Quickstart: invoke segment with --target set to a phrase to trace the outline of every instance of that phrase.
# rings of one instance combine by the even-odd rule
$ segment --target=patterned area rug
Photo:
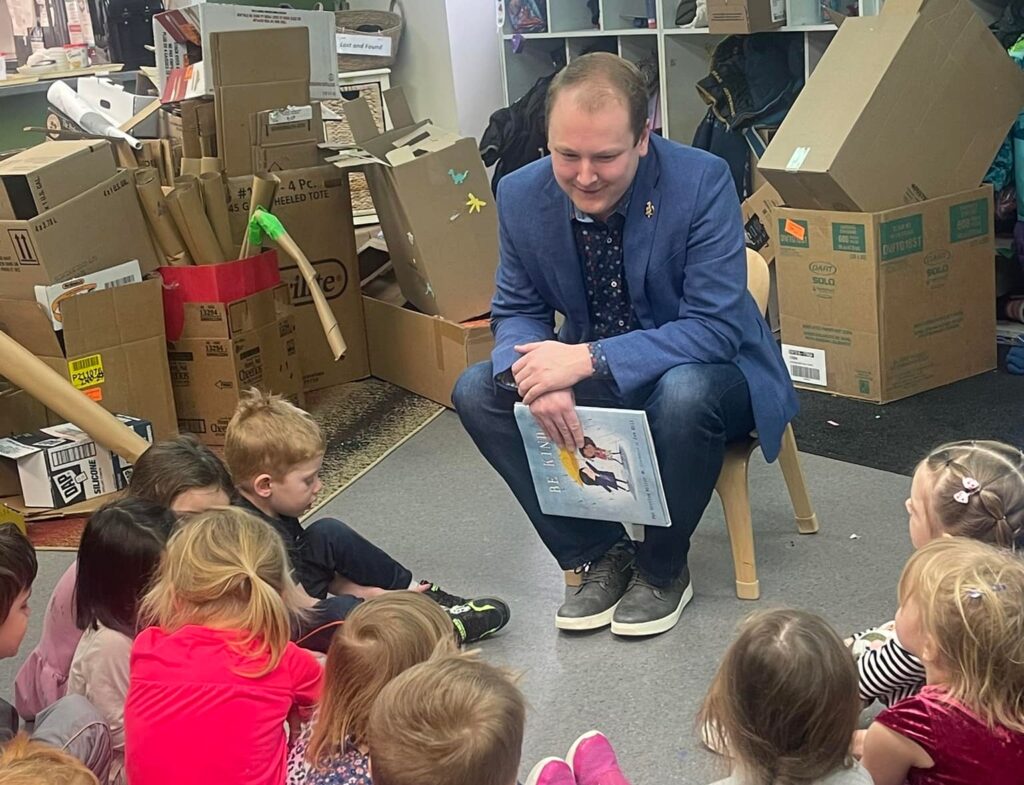
[[[324,431],[328,446],[321,475],[323,488],[311,513],[325,504],[378,463],[423,427],[445,410],[442,406],[381,380],[372,378],[311,393],[307,397],[307,406]],[[29,537],[37,548],[68,550],[76,550],[86,521],[83,516],[29,524]]]

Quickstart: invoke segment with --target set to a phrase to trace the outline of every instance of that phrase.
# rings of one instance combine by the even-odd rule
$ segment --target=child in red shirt
[[[292,727],[310,716],[320,694],[322,670],[313,655],[290,642],[290,615],[305,612],[302,597],[292,580],[282,540],[268,524],[237,508],[217,508],[192,518],[170,538],[155,584],[142,603],[142,616],[156,624],[137,635],[131,654],[130,684],[125,707],[126,771],[131,785],[174,785],[206,782],[221,785],[279,785],[284,782],[288,739],[285,721]]]
[[[902,645],[924,663],[927,683],[922,691],[881,712],[866,732],[863,742],[863,764],[877,785],[1021,785],[1024,781],[1024,562],[1017,554],[962,537],[944,538],[932,542],[912,555],[900,579],[896,631]],[[965,489],[965,494],[979,491],[976,487]]]

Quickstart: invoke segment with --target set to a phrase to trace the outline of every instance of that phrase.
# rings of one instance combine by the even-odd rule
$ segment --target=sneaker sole
[[[583,617],[561,617],[556,614],[555,621],[556,628],[564,630],[575,631],[583,631],[599,629],[613,623],[612,620],[615,610],[618,606],[618,602],[605,611],[594,615]]]
[[[648,636],[663,633],[673,628],[678,621],[684,608],[693,599],[692,583],[684,591],[677,607],[673,612],[661,618],[645,622],[635,623],[626,623],[611,621],[611,632],[616,635],[627,637],[635,637]]]
[[[560,760],[559,758],[553,757],[547,757],[537,762],[530,772],[524,784],[525,785],[536,785],[537,782],[545,766],[551,762]]]

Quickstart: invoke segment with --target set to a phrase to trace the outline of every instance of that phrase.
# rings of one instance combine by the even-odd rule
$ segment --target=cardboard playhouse
[[[760,160],[759,169],[790,207],[844,211],[880,211],[977,187],[1024,102],[1024,76],[966,0],[887,0],[880,15],[845,19]]]
[[[777,208],[777,260],[783,355],[796,386],[882,403],[898,399],[995,368],[996,360],[993,216],[991,187],[987,186],[915,204],[875,213],[835,212]]]

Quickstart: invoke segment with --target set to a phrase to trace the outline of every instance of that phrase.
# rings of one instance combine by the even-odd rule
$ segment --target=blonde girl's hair
[[[307,752],[307,759],[315,765],[325,757],[344,748],[349,739],[357,745],[365,744],[370,710],[381,690],[400,673],[438,653],[453,653],[459,650],[451,618],[440,606],[422,594],[413,592],[391,592],[366,601],[353,610],[332,640],[325,667],[325,682],[318,717]]]
[[[998,441],[971,440],[948,443],[934,449],[922,463],[933,477],[933,509],[944,530],[950,534],[978,540],[1006,548],[1024,547],[1024,454],[1020,449]]]
[[[234,506],[213,509],[189,518],[170,538],[153,586],[143,600],[141,614],[144,619],[172,632],[186,625],[197,625],[242,632],[241,637],[232,645],[257,665],[241,673],[255,678],[263,676],[276,668],[290,639],[290,617],[300,615],[304,606],[302,595],[290,576],[290,567],[280,535],[268,523]]]
[[[916,551],[905,566],[899,585],[900,606],[910,603],[919,611],[922,630],[935,647],[937,659],[949,676],[944,683],[946,697],[970,709],[992,729],[998,725],[1024,734],[1024,562],[1015,554],[966,538],[941,538]]]
[[[823,779],[837,770],[853,766],[849,742],[856,727],[860,710],[857,672],[852,656],[833,629],[818,616],[801,610],[774,610],[754,614],[741,624],[736,638],[726,652],[697,717],[712,747],[727,750],[738,780],[747,785],[798,785]]]
[[[69,754],[55,747],[38,742],[31,741],[23,731],[0,749],[0,785],[99,785],[96,776],[81,762]]]

